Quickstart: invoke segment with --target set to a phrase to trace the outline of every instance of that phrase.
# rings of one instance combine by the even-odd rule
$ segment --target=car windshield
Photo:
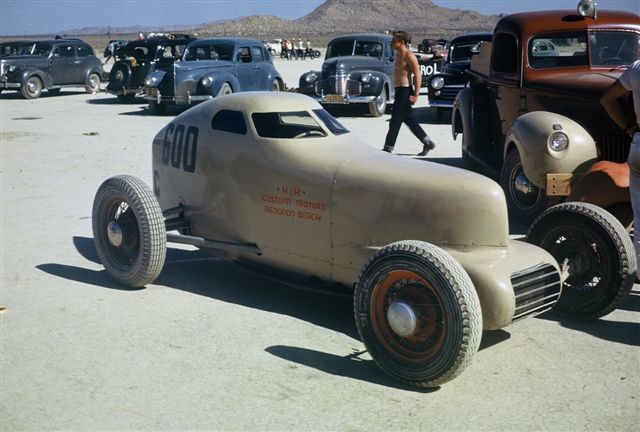
[[[47,43],[35,43],[28,46],[23,49],[25,54],[29,54],[47,56],[51,53],[51,44]]]
[[[588,38],[586,30],[578,32],[565,32],[539,35],[529,40],[528,51],[529,65],[535,69],[543,69],[561,67],[584,66],[622,66],[631,64],[637,57],[639,40],[638,33],[617,31],[591,31]]]
[[[342,40],[331,43],[328,48],[326,58],[330,58],[342,56],[362,56],[381,57],[383,52],[382,44],[374,41],[350,40]]]
[[[191,46],[186,50],[184,60],[188,61],[207,60],[213,60],[230,61],[233,59],[234,47],[232,44],[209,44],[205,45],[199,45]]]
[[[323,109],[317,109],[313,111],[322,121],[325,125],[333,134],[338,135],[349,133],[349,130],[345,127],[334,117],[325,110]]]
[[[282,112],[252,113],[252,120],[259,137],[270,138],[298,139],[312,137],[326,137],[327,135],[315,118],[308,111],[295,111],[293,112]]]
[[[454,45],[450,47],[449,62],[455,62],[468,61],[477,51],[474,52],[473,49],[481,42],[477,41],[471,41],[467,42],[462,42]]]

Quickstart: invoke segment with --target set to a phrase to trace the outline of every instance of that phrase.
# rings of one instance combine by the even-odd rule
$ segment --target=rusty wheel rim
[[[371,300],[371,319],[373,328],[379,340],[387,351],[399,360],[408,363],[416,363],[431,359],[438,354],[444,345],[447,328],[447,323],[445,311],[442,300],[433,286],[425,278],[410,270],[394,270],[383,276],[373,288]],[[400,311],[402,324],[408,324],[402,327],[406,332],[398,332],[398,326],[393,315],[394,311]],[[392,313],[390,318],[390,308]]]

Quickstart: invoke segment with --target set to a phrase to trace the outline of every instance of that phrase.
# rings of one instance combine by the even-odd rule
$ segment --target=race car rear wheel
[[[90,94],[94,94],[98,92],[100,87],[100,83],[101,81],[100,76],[96,73],[91,73],[88,78],[87,85],[85,86],[86,92],[86,93]]]
[[[43,88],[43,84],[41,79],[37,76],[30,76],[27,80],[20,88],[22,96],[26,99],[37,99],[41,94]]]
[[[162,270],[166,255],[166,232],[164,220],[160,206],[148,186],[143,182],[135,177],[123,175],[109,178],[99,187],[94,200],[92,218],[94,240],[98,254],[109,275],[124,286],[141,287],[154,281]]]
[[[612,312],[633,287],[636,275],[637,262],[632,242],[624,226],[612,215],[605,210],[592,204],[574,202],[560,204],[550,208],[537,218],[531,226],[527,235],[527,241],[548,251],[557,261],[563,271],[568,271],[568,277],[564,282],[560,298],[553,310],[562,314],[576,318],[595,319]]]
[[[482,332],[482,316],[478,297],[470,278],[460,264],[445,251],[433,245],[418,241],[401,241],[386,246],[376,253],[364,267],[357,282],[354,295],[354,310],[357,326],[363,342],[376,363],[387,373],[397,379],[411,385],[422,387],[436,387],[456,377],[468,366],[479,346]]]

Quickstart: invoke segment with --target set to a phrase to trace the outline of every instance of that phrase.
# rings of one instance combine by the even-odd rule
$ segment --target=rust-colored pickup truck
[[[627,156],[632,139],[610,119],[598,100],[602,94],[640,54],[640,17],[634,13],[621,11],[597,11],[592,0],[581,0],[577,11],[542,11],[509,15],[497,22],[492,43],[483,43],[469,70],[471,79],[469,87],[460,92],[456,100],[452,117],[452,135],[463,134],[462,155],[499,178],[513,218],[528,223],[548,206],[563,200],[587,201],[605,208],[627,225],[631,222],[631,208],[629,202]],[[629,121],[634,116],[629,99]]]

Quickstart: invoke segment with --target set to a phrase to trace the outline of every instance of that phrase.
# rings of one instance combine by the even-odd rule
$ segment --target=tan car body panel
[[[389,154],[372,148],[350,134],[334,135],[319,121],[328,136],[293,139],[267,139],[258,136],[251,120],[251,112],[311,111],[323,108],[310,98],[298,94],[248,93],[223,96],[189,109],[169,123],[199,128],[197,165],[193,174],[161,163],[167,125],[156,135],[153,144],[154,190],[163,210],[182,204],[193,235],[213,240],[255,244],[262,250],[261,256],[240,251],[219,253],[227,257],[352,286],[365,263],[380,248],[397,240],[420,240],[434,244],[452,253],[470,275],[480,298],[485,329],[502,328],[511,322],[516,303],[510,280],[510,274],[546,262],[559,269],[551,255],[537,247],[509,239],[506,202],[500,186],[484,176],[452,167]],[[212,130],[211,119],[222,107],[243,112],[248,126],[247,136]]]
[[[574,175],[585,173],[598,159],[598,152],[595,142],[588,132],[578,123],[573,120],[561,115],[544,111],[537,111],[521,115],[513,125],[505,139],[505,146],[504,159],[511,149],[516,146],[521,157],[524,173],[531,182],[539,188],[546,189],[547,185],[547,174],[565,173]],[[555,132],[554,125],[560,125],[561,129],[569,138],[569,145],[564,151],[558,152],[553,151],[548,147],[547,137]]]

